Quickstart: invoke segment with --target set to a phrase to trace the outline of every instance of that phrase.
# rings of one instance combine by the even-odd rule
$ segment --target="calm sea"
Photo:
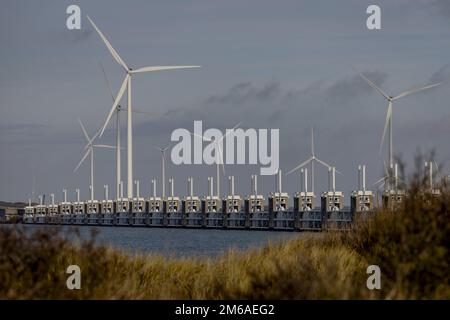
[[[303,233],[287,232],[232,230],[186,229],[164,228],[109,227],[78,226],[82,239],[89,239],[93,228],[99,232],[96,238],[97,243],[103,244],[122,249],[130,252],[149,253],[159,253],[168,256],[215,256],[231,249],[242,250],[248,248],[264,246],[268,241],[275,242],[285,239],[291,239],[297,237],[301,237]],[[46,228],[49,226],[28,225],[24,225],[31,230],[35,228]]]

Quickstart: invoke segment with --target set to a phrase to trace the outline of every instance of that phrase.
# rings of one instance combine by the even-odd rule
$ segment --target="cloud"
[[[432,3],[432,5],[438,12],[440,14],[443,16],[450,18],[450,1],[446,0],[434,0]]]
[[[281,92],[280,83],[272,81],[266,84],[260,88],[254,86],[250,81],[238,83],[230,88],[226,93],[213,95],[206,99],[206,103],[217,104],[238,103],[242,104],[242,103],[263,101],[266,102],[269,100],[273,100],[280,96]]]
[[[443,17],[450,18],[450,1],[446,0],[406,0],[402,2],[403,11],[408,9],[413,8],[420,10],[424,9],[428,11],[433,14],[439,15]]]
[[[437,83],[439,82],[445,84],[450,82],[450,67],[449,65],[445,65],[432,74],[430,78],[430,82],[433,83]]]
[[[83,28],[80,30],[70,30],[66,29],[63,31],[59,32],[58,36],[56,37],[57,41],[64,42],[71,41],[69,42],[78,43],[83,42],[89,39],[93,34],[93,30],[90,28]]]
[[[322,118],[321,114],[327,106],[332,106],[335,110],[349,107],[352,101],[373,92],[372,88],[357,75],[340,78],[334,81],[328,81],[322,80],[313,82],[304,87],[296,88],[288,88],[276,81],[268,81],[260,86],[250,81],[240,82],[231,86],[223,92],[214,94],[196,103],[190,107],[175,107],[166,112],[163,116],[137,125],[136,133],[140,135],[166,133],[175,128],[191,126],[194,120],[202,120],[212,127],[226,127],[234,124],[243,119],[248,126],[265,127],[279,126],[284,121],[294,126],[300,120]],[[364,73],[373,81],[379,85],[383,84],[388,77],[386,73],[375,71],[369,71]],[[326,112],[339,112],[330,109]]]
[[[325,92],[328,99],[343,102],[347,101],[353,98],[361,96],[373,92],[373,89],[358,75],[353,75],[353,76],[340,79],[336,81],[327,88]],[[367,77],[378,86],[381,86],[385,82],[387,78],[387,74],[382,72],[376,71],[364,72],[366,77]]]

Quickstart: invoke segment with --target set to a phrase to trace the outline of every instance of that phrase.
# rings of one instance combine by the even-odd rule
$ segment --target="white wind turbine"
[[[118,200],[121,196],[120,193],[121,173],[121,147],[120,124],[120,113],[128,109],[124,108],[118,103],[115,110],[116,116],[116,197]],[[102,63],[100,63],[101,68],[104,76],[107,87],[111,95],[114,104],[115,100],[110,83]],[[153,114],[150,112],[146,112],[139,110],[133,109],[132,112],[136,113]]]
[[[385,176],[382,177],[373,184],[380,186],[383,182],[385,191],[391,190],[392,186],[394,190],[398,190],[399,181],[403,183],[405,181],[399,177],[398,168],[398,163],[393,164],[392,169],[388,169],[385,164]]]
[[[376,185],[381,185],[382,182],[384,185],[385,190],[389,189],[390,180],[389,177],[391,176],[388,169],[386,165],[386,163],[384,160],[384,167],[385,175],[383,176],[373,184]]]
[[[311,127],[311,156],[306,160],[288,172],[287,175],[288,175],[304,167],[309,164],[311,164],[311,186],[313,194],[315,191],[315,165],[314,167],[315,162],[316,162],[320,164],[329,169],[333,168],[328,164],[318,158],[317,157],[315,153],[314,142],[314,130],[312,126]],[[340,174],[340,172],[336,170],[336,172]]]
[[[216,195],[219,199],[220,197],[220,166],[222,166],[222,170],[225,175],[225,170],[224,165],[222,148],[221,146],[224,139],[227,136],[234,131],[234,128],[235,129],[243,123],[239,121],[239,123],[232,128],[232,129],[226,130],[226,133],[220,139],[216,140],[206,137],[203,135],[199,135],[195,133],[190,134],[194,136],[200,138],[204,141],[210,142],[216,145],[216,150],[219,152],[215,152],[216,160]]]
[[[392,116],[393,112],[392,107],[393,101],[397,100],[411,94],[438,86],[441,83],[438,83],[420,87],[416,87],[409,90],[403,92],[395,96],[391,96],[387,94],[377,86],[362,73],[353,67],[354,70],[359,74],[361,78],[365,81],[374,89],[384,97],[388,102],[388,106],[384,128],[380,145],[380,153],[383,144],[387,129],[389,128],[389,146],[388,153],[389,169],[392,170],[394,165],[394,161],[393,140],[393,133]],[[389,170],[389,174],[391,174]]]
[[[100,132],[100,138],[103,134],[105,129],[122,97],[124,94],[126,88],[127,90],[128,105],[127,108],[127,195],[129,199],[133,198],[133,157],[132,134],[133,130],[132,125],[132,116],[131,93],[131,80],[133,75],[140,73],[169,70],[193,68],[197,68],[201,66],[154,66],[138,68],[133,70],[132,68],[128,67],[107,39],[95,24],[88,16],[88,19],[105,44],[111,54],[118,64],[122,66],[125,70],[126,74],[112,107]]]
[[[165,153],[169,148],[172,145],[170,144],[164,147],[155,147],[161,152],[162,160],[162,198],[164,201],[165,197],[165,165],[166,157]]]
[[[95,200],[94,199],[94,148],[107,148],[112,149],[116,148],[112,146],[98,144],[94,144],[94,141],[97,137],[99,133],[98,131],[91,139],[89,136],[83,124],[79,118],[78,121],[80,125],[84,135],[87,141],[87,146],[86,144],[85,151],[87,148],[87,150],[81,160],[78,164],[74,170],[74,174],[77,171],[85,159],[90,155],[90,191],[91,201]]]
[[[433,193],[434,187],[433,182],[433,178],[434,170],[436,170],[436,178],[440,177],[439,176],[439,168],[437,163],[435,160],[429,159],[431,160],[424,163],[426,169],[428,169],[428,181],[430,189]]]

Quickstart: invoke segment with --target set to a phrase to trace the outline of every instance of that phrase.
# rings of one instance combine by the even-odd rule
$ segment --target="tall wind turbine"
[[[316,162],[322,165],[328,169],[332,168],[331,166],[318,158],[317,157],[315,153],[314,142],[314,129],[311,125],[311,156],[306,160],[288,172],[287,175],[288,175],[304,167],[309,164],[311,164],[311,184],[313,194],[315,191],[315,165],[314,167],[315,162]],[[336,172],[340,173],[340,172],[336,170]]]
[[[83,124],[79,118],[78,121],[80,125],[87,142],[85,149],[88,149],[74,170],[74,174],[77,171],[86,158],[90,155],[90,170],[91,168],[90,177],[90,191],[91,201],[95,200],[94,199],[94,148],[108,148],[113,149],[116,147],[106,145],[94,144],[94,141],[97,137],[99,133],[98,131],[91,139],[89,136]]]
[[[128,109],[124,108],[118,103],[115,110],[116,118],[116,199],[121,198],[120,193],[121,173],[121,147],[120,124],[120,113]],[[110,83],[102,63],[100,63],[101,68],[104,76],[107,87],[111,95],[113,102],[115,102],[115,98],[112,91]],[[147,112],[139,110],[133,109],[133,113],[137,113],[152,114],[151,112]]]
[[[200,138],[204,141],[210,142],[216,145],[217,151],[219,151],[215,153],[216,159],[216,195],[219,199],[220,197],[220,166],[222,166],[222,170],[225,175],[224,163],[223,158],[223,152],[221,146],[222,142],[226,136],[233,132],[236,128],[242,124],[242,122],[239,122],[239,123],[229,130],[227,130],[226,134],[216,141],[206,137],[204,135],[200,135],[193,133],[190,134],[194,136]]]
[[[154,66],[138,68],[133,70],[132,68],[128,67],[107,39],[91,19],[87,17],[90,22],[103,41],[113,57],[119,65],[123,67],[126,73],[125,77],[119,90],[113,105],[101,130],[100,136],[102,136],[107,125],[122,97],[127,88],[128,107],[127,112],[127,195],[129,199],[133,198],[133,161],[132,132],[133,132],[132,125],[132,115],[131,92],[131,80],[133,75],[140,73],[159,71],[172,70],[179,69],[196,68],[201,66]]]
[[[392,106],[394,101],[414,93],[435,87],[441,84],[438,83],[420,87],[416,87],[409,90],[403,92],[395,96],[392,96],[387,94],[377,86],[362,73],[353,67],[354,70],[359,74],[361,78],[365,81],[374,89],[379,93],[388,101],[388,105],[385,123],[380,145],[380,153],[383,144],[387,129],[389,128],[389,146],[388,153],[389,169],[392,170],[394,163],[393,136],[393,127],[392,123],[393,111]]]

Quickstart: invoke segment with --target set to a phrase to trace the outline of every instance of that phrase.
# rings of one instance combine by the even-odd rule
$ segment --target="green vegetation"
[[[155,255],[131,255],[94,244],[94,239],[81,241],[76,245],[61,233],[60,229],[38,229],[33,233],[27,232],[18,226],[0,227],[0,299],[252,299],[450,299],[450,191],[444,183],[441,187],[442,195],[436,196],[424,192],[423,174],[417,173],[408,187],[408,200],[405,205],[394,211],[379,210],[368,219],[360,219],[353,230],[345,233],[325,232],[318,236],[308,236],[242,252],[231,251],[217,258],[205,259],[185,259],[167,258]],[[66,287],[66,267],[71,264],[78,264],[82,271],[82,289],[70,291]],[[366,267],[372,264],[379,265],[382,271],[381,290],[370,291],[366,287]]]

